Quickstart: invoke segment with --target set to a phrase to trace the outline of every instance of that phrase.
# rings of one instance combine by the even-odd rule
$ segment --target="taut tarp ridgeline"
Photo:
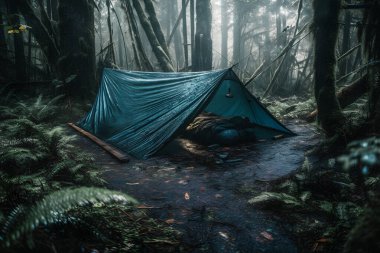
[[[251,122],[258,125],[256,134],[258,138],[270,138],[277,134],[292,135],[294,134],[274,118],[245,88],[231,69],[205,72],[192,72],[188,73],[178,72],[173,73],[124,71],[120,70],[104,69],[98,94],[90,112],[77,125],[122,150],[138,158],[146,158],[152,155],[179,133],[202,111],[211,112],[221,116],[239,116],[248,117]],[[234,97],[227,97],[225,92],[231,92]]]

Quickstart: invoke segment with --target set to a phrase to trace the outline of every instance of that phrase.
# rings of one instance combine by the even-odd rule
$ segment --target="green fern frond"
[[[36,162],[43,159],[44,154],[42,153],[34,152],[31,150],[26,148],[14,147],[10,147],[12,148],[7,148],[7,149],[0,152],[0,158],[1,164],[13,164],[21,168],[27,167]]]
[[[16,226],[16,225],[21,218],[22,215],[24,215],[25,207],[21,205],[20,205],[11,211],[11,212],[8,216],[8,217],[4,219],[5,221],[3,226],[2,227],[0,237],[0,241],[4,241],[6,237],[8,231],[11,227]],[[20,235],[18,231],[17,233],[13,234],[10,239],[15,240],[20,237]],[[5,243],[8,248],[10,245],[10,241],[12,240],[7,241]]]
[[[19,117],[19,114],[15,112],[16,111],[12,108],[8,106],[0,106],[0,115],[1,115],[0,119],[3,120],[10,119],[14,119]]]
[[[72,167],[76,165],[76,162],[72,160],[63,160],[53,165],[53,166],[49,172],[47,176],[50,180],[51,179],[56,176],[67,170],[67,168],[68,168]]]
[[[77,138],[73,135],[69,136],[70,135],[66,135],[65,130],[61,127],[54,127],[53,129],[46,131],[41,132],[39,137],[43,144],[41,147],[43,149],[51,155],[55,157],[59,157],[63,159],[64,159],[68,158],[67,153],[71,153],[69,151],[73,149],[75,147],[70,143]]]
[[[5,136],[8,138],[18,138],[16,139],[25,138],[30,138],[30,137],[40,133],[42,131],[41,126],[38,125],[28,119],[22,118],[18,118],[20,119],[11,119],[3,121],[0,125],[0,129],[4,131]]]
[[[45,226],[59,222],[64,217],[66,212],[74,208],[91,204],[119,202],[126,203],[138,203],[135,199],[125,194],[118,192],[105,189],[89,187],[83,187],[79,188],[68,188],[54,192],[48,195],[31,207],[24,211],[25,217],[17,217],[22,220],[15,226],[10,226],[8,221],[3,230],[4,236],[3,234],[5,244],[8,245],[17,240],[21,236],[32,232],[36,228],[41,225]],[[11,215],[8,219],[13,222],[14,217]]]

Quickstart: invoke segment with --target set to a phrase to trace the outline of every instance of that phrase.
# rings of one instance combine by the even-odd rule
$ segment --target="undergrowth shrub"
[[[97,248],[110,251],[112,247],[114,252],[130,252],[130,249],[140,249],[144,243],[140,234],[145,233],[150,237],[175,242],[176,234],[171,230],[165,230],[166,227],[152,221],[135,221],[143,217],[132,213],[135,208],[130,204],[137,203],[134,199],[125,194],[105,189],[105,181],[101,179],[101,170],[95,165],[92,157],[75,147],[73,143],[75,137],[68,134],[67,130],[59,125],[60,101],[62,97],[57,97],[50,100],[45,99],[41,96],[33,100],[17,102],[8,106],[0,106],[0,244],[0,252],[70,252],[74,250],[84,252],[83,245],[92,244],[98,242]],[[155,233],[146,233],[143,227]],[[108,205],[112,206],[111,210]]]

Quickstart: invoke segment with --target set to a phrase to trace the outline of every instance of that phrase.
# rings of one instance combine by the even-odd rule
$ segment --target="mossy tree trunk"
[[[211,4],[210,0],[204,0],[200,1],[196,1],[196,25],[195,44],[193,66],[193,71],[197,71],[210,70],[212,69],[212,50],[211,27],[212,19]]]
[[[75,75],[76,76],[67,86],[66,92],[71,98],[78,99],[84,99],[90,96],[95,87],[95,77],[96,73],[95,66],[95,50],[94,27],[94,6],[90,0],[64,0],[59,3],[59,21],[60,42],[61,56],[58,62],[60,79],[64,80],[71,76]]]
[[[313,5],[314,9],[313,26],[315,48],[314,53],[314,69],[315,73],[314,89],[318,113],[318,118],[321,125],[327,136],[331,136],[340,132],[344,123],[344,118],[338,101],[336,97],[336,90],[335,86],[336,74],[336,58],[335,51],[338,33],[338,20],[341,2],[340,0],[314,0]]]

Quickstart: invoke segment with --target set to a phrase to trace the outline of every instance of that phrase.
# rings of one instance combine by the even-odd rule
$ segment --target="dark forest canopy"
[[[348,148],[351,156],[342,158],[345,162],[345,178],[353,181],[342,183],[349,192],[356,185],[353,199],[344,200],[365,211],[356,225],[336,224],[337,248],[346,252],[364,252],[356,249],[366,245],[358,239],[365,233],[365,224],[379,224],[379,213],[374,209],[380,204],[380,197],[374,186],[379,183],[378,174],[380,117],[380,2],[375,0],[129,0],[0,0],[0,134],[4,141],[0,155],[0,229],[0,248],[4,241],[11,244],[23,234],[30,232],[46,221],[55,223],[59,218],[53,217],[48,221],[34,217],[43,207],[43,198],[51,204],[54,212],[60,208],[69,210],[87,197],[92,205],[107,202],[136,202],[128,196],[103,189],[99,191],[87,186],[102,186],[92,159],[71,149],[70,139],[58,125],[78,119],[95,99],[104,68],[154,72],[194,72],[232,68],[249,91],[280,119],[300,120],[304,123],[317,127],[321,144],[313,146],[315,152],[327,159],[328,163],[342,153],[349,141],[368,138],[364,147],[355,142]],[[300,195],[291,203],[307,202],[301,196],[313,194],[312,184],[297,181],[300,176],[290,183],[297,184],[297,191],[288,190],[286,197],[295,192]],[[375,161],[367,166],[364,160],[370,156],[361,149],[374,145]],[[23,227],[16,222],[18,215],[37,222]],[[171,229],[159,243],[165,243],[177,237]],[[55,202],[54,197],[70,195],[67,203]],[[136,234],[143,233],[139,226],[155,226],[145,222],[136,226]],[[22,208],[12,203],[15,192]],[[353,173],[352,167],[361,169],[363,173]],[[77,191],[66,186],[84,186]],[[316,249],[327,241],[317,241]],[[116,212],[131,212],[123,207]],[[120,235],[129,234],[118,227]],[[43,186],[36,186],[37,176]],[[95,216],[104,217],[101,209]],[[21,142],[14,142],[13,138],[22,138]],[[311,176],[304,171],[301,177]],[[318,207],[325,200],[318,199]],[[35,210],[27,215],[25,210]],[[282,187],[277,193],[283,194]],[[25,175],[34,179],[24,179]]]

